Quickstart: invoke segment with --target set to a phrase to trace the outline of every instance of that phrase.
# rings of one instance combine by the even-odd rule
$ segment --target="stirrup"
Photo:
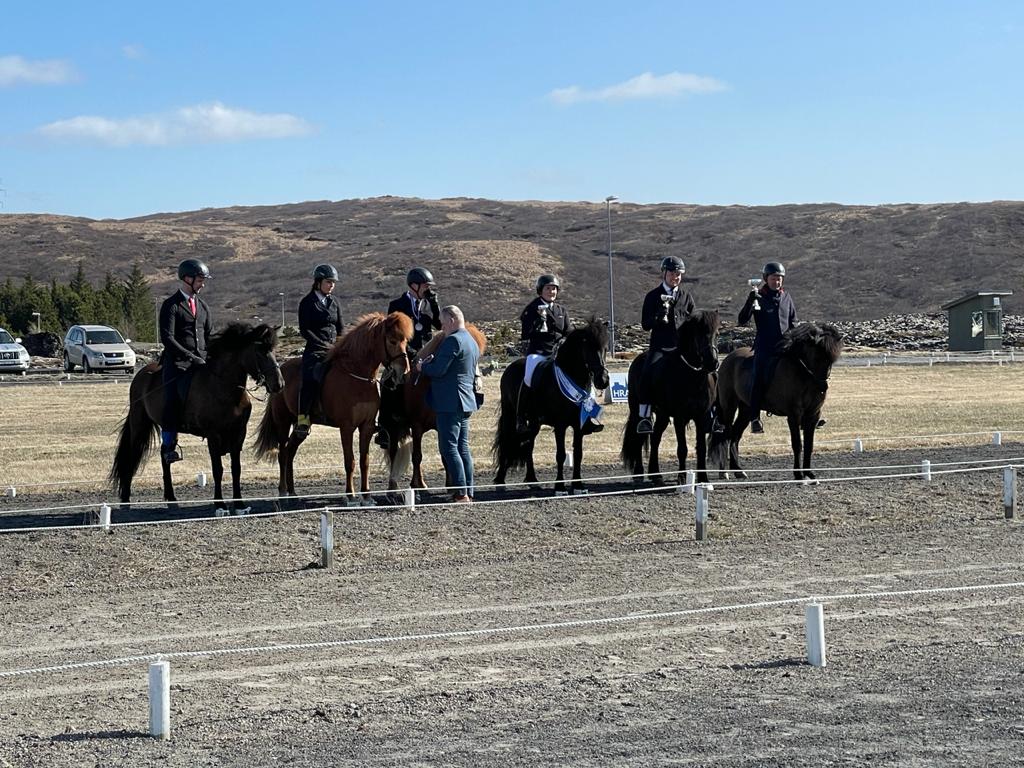
[[[760,434],[764,433],[764,429],[763,424],[760,418],[751,421],[750,426],[751,432],[755,434]]]
[[[637,422],[636,432],[639,434],[652,434],[654,430],[652,419],[648,417],[643,417]]]
[[[389,450],[391,446],[390,436],[387,430],[382,428],[378,427],[374,438],[374,442],[376,445],[384,450]]]
[[[161,458],[164,464],[168,464],[168,465],[183,459],[183,455],[177,443],[171,446],[163,446],[161,449]]]
[[[294,428],[293,434],[298,437],[305,437],[309,435],[311,430],[311,421],[309,415],[300,415]]]
[[[597,418],[589,417],[584,423],[582,427],[582,434],[587,435],[600,432],[606,427]]]

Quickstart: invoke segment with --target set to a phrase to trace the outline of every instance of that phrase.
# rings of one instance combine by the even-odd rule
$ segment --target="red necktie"
[[[190,310],[194,317],[196,314],[196,304],[195,295],[189,297],[188,301]]]

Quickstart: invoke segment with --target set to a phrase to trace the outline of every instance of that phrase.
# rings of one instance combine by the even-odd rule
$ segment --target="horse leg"
[[[801,460],[802,443],[800,431],[800,421],[798,417],[794,415],[789,415],[787,419],[789,427],[791,440],[791,445],[794,457],[794,477],[797,481],[803,479]]]
[[[661,475],[659,456],[660,443],[669,423],[669,417],[655,412],[655,419],[654,430],[650,437],[650,441],[648,467],[648,477],[654,484],[659,485],[664,483],[664,479]]]
[[[413,427],[411,431],[412,461],[413,470],[412,475],[411,486],[415,488],[426,488],[428,487],[423,478],[422,471],[422,466],[423,452],[422,447],[423,431],[418,427]]]
[[[164,500],[170,502],[175,502],[177,501],[173,486],[171,468],[168,463],[161,461],[162,468],[163,492]]]
[[[574,492],[583,492],[586,490],[581,479],[581,472],[583,452],[583,431],[581,427],[573,429],[573,459],[572,488]]]
[[[705,483],[709,482],[707,471],[707,451],[708,447],[707,443],[708,433],[702,424],[698,420],[695,424],[696,455],[697,465],[697,483]]]
[[[235,446],[230,449],[230,460],[232,479],[232,498],[235,502],[239,501],[242,497],[240,481],[241,475],[241,463],[240,458],[244,440],[243,436],[243,442]],[[233,504],[230,506],[235,507],[236,514],[244,514]]]
[[[523,482],[537,484],[538,480],[535,469],[533,456],[535,444],[536,433],[534,433],[527,439],[526,450],[526,474]]]
[[[344,467],[346,475],[346,493],[350,501],[354,501],[355,492],[354,483],[354,467],[353,436],[354,430],[339,429],[340,438],[342,447],[344,463]]]
[[[678,466],[677,483],[682,486],[685,482],[685,475],[686,461],[688,450],[685,431],[686,423],[682,418],[677,418],[673,420],[675,433],[677,441],[677,454]]]
[[[371,424],[370,428],[359,427],[360,490],[365,500],[369,499],[370,484],[369,481],[369,454],[371,441],[374,431]]]
[[[730,469],[735,471],[737,478],[746,478],[747,476],[743,470],[739,460],[739,443],[744,432],[750,424],[750,418],[744,406],[740,409],[730,434],[729,457],[729,465]]]
[[[211,462],[211,467],[214,484],[214,490],[215,508],[219,511],[227,510],[227,506],[223,501],[222,486],[223,472],[222,451],[219,441],[208,437],[207,444]]]
[[[810,468],[814,441],[815,432],[820,413],[816,413],[804,418],[803,427],[803,435],[804,439],[803,452],[803,477],[807,480],[815,480],[816,476]]]
[[[556,480],[555,489],[557,495],[565,492],[564,483],[564,462],[566,457],[565,440],[566,427],[562,426],[558,426],[553,429],[555,439],[556,451],[555,457],[556,461]]]

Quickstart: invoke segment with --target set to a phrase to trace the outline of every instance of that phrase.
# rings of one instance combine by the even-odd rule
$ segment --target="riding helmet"
[[[434,279],[430,271],[424,268],[417,266],[408,271],[406,279],[407,285],[420,284],[426,283],[431,286],[435,285]]]
[[[553,285],[560,290],[560,281],[556,274],[545,274],[538,277],[536,284],[536,291],[538,295],[542,292],[543,288],[549,285]]]
[[[208,267],[203,261],[194,258],[190,258],[182,261],[178,266],[177,275],[178,273],[178,279],[182,280],[188,277],[201,277],[209,280],[212,276]]]
[[[769,275],[777,274],[783,277],[787,274],[784,267],[780,262],[770,262],[765,264],[762,271],[763,276],[766,280]]]
[[[669,256],[662,259],[661,264],[661,271],[664,272],[668,271],[685,272],[685,264],[679,257]]]
[[[337,282],[341,279],[336,268],[330,264],[320,264],[315,267],[312,273],[313,280],[316,282],[327,279]]]

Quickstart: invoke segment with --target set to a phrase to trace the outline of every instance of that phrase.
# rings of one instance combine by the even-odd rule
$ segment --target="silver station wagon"
[[[29,368],[30,356],[26,349],[21,344],[21,339],[13,337],[9,332],[0,327],[0,372],[13,371],[24,372]]]
[[[64,340],[63,362],[65,371],[69,372],[80,366],[85,373],[109,370],[134,371],[137,356],[128,344],[130,340],[125,340],[117,330],[106,326],[94,325],[77,325],[70,328]]]

